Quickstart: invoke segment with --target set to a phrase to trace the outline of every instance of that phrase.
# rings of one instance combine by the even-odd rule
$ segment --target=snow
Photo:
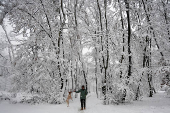
[[[169,97],[170,95],[170,88],[168,88],[166,92]]]
[[[114,113],[112,112],[117,113],[170,113],[170,99],[164,91],[159,91],[158,93],[153,96],[155,97],[144,97],[142,101],[134,101],[130,103],[126,103],[118,105],[104,105],[102,104],[102,100],[97,99],[95,94],[93,93],[89,94],[87,98],[87,106],[86,110],[80,111],[77,110],[80,109],[80,102],[79,98],[77,98],[72,101],[70,99],[70,105],[71,106],[67,107],[66,103],[57,105],[43,104],[29,105],[31,104],[12,104],[7,101],[0,101],[0,113]]]

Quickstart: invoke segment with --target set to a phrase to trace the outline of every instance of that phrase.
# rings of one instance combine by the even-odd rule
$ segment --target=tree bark
[[[131,30],[130,17],[130,13],[129,9],[130,11],[129,6],[129,1],[125,0],[124,0],[126,7],[126,11],[127,9],[126,13],[127,17],[128,29],[128,56],[129,54],[128,59],[129,59],[128,63],[129,61],[128,68],[128,74],[127,78],[129,78],[131,75],[131,70],[132,62],[131,49]]]
[[[146,42],[146,46],[144,50],[144,54],[143,67],[147,67],[149,72],[147,74],[148,79],[149,91],[149,97],[152,97],[153,95],[152,79],[152,74],[150,70],[151,68],[151,42],[152,38],[148,36],[147,35],[145,40]],[[142,0],[143,6],[145,13],[147,21],[147,22],[150,26],[148,29],[147,33],[149,34],[149,33],[153,35],[153,36],[155,39],[154,34],[153,28],[150,21],[150,15],[147,13],[151,10],[151,6],[145,4],[147,4],[147,0],[144,2],[144,0]]]

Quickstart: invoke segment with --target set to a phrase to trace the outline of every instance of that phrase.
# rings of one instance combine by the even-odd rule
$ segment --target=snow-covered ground
[[[79,111],[78,109],[80,109],[80,103],[79,98],[77,98],[72,101],[70,101],[70,107],[67,107],[66,103],[64,104],[59,105],[41,104],[34,105],[26,104],[11,104],[7,101],[1,101],[0,104],[0,113],[170,113],[170,99],[166,94],[165,92],[158,92],[158,93],[154,95],[155,96],[151,98],[147,97],[140,101],[135,101],[131,103],[128,103],[120,105],[103,105],[101,100],[97,99],[95,94],[89,94],[88,98],[87,99],[87,109],[83,111]]]

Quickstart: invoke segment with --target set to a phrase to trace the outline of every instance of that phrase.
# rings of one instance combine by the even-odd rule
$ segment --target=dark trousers
[[[81,102],[81,108],[85,107],[84,108],[87,106],[86,105],[86,99],[82,99],[80,100]]]

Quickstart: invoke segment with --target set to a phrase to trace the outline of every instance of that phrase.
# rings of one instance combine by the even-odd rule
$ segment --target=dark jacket
[[[86,96],[88,93],[86,89],[81,89],[78,91],[75,92],[78,93],[80,92],[80,99],[86,99]]]

